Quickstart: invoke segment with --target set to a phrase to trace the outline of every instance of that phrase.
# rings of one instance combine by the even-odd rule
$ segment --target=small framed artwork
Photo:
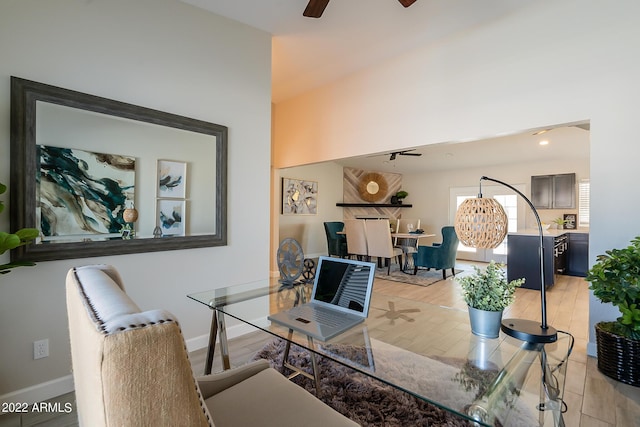
[[[289,215],[313,215],[317,214],[318,183],[314,181],[286,178],[282,178],[282,214]]]
[[[158,199],[157,202],[156,221],[162,232],[163,236],[185,236],[186,200]]]
[[[166,160],[157,160],[157,198],[177,198],[182,199],[186,198],[186,183],[187,163],[185,162]]]
[[[577,227],[577,221],[576,214],[565,214],[563,215],[564,223],[563,228],[566,229],[576,229]]]

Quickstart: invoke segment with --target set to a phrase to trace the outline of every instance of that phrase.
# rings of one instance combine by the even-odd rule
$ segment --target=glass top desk
[[[564,411],[563,396],[567,362],[573,343],[571,336],[560,333],[556,343],[544,345],[530,345],[501,334],[496,340],[479,337],[471,334],[467,312],[373,292],[368,318],[365,322],[326,342],[319,341],[270,322],[266,317],[269,313],[288,309],[309,292],[310,285],[283,288],[272,279],[191,294],[187,297],[212,308],[212,324],[205,372],[210,374],[218,333],[224,369],[230,366],[226,332],[225,315],[261,330],[346,366],[465,418],[479,421],[478,425],[565,425],[562,415]]]

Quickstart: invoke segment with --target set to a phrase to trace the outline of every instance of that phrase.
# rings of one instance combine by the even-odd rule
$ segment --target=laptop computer
[[[318,262],[311,298],[309,302],[275,314],[269,315],[268,319],[279,324],[323,341],[329,340],[357,324],[362,322],[367,318],[369,309],[375,271],[375,264],[370,262],[321,256]]]

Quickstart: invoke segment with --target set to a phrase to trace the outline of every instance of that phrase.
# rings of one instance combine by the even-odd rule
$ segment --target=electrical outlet
[[[33,349],[34,355],[33,353],[34,360],[44,358],[49,356],[49,340],[47,339],[42,339],[44,340],[35,341],[33,344]]]

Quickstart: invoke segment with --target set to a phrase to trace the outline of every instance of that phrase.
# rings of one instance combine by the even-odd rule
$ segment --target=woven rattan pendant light
[[[484,198],[479,195],[479,197],[466,199],[458,209],[455,218],[455,231],[460,241],[466,246],[477,248],[495,248],[500,245],[506,236],[508,229],[508,218],[501,204],[492,198]]]

